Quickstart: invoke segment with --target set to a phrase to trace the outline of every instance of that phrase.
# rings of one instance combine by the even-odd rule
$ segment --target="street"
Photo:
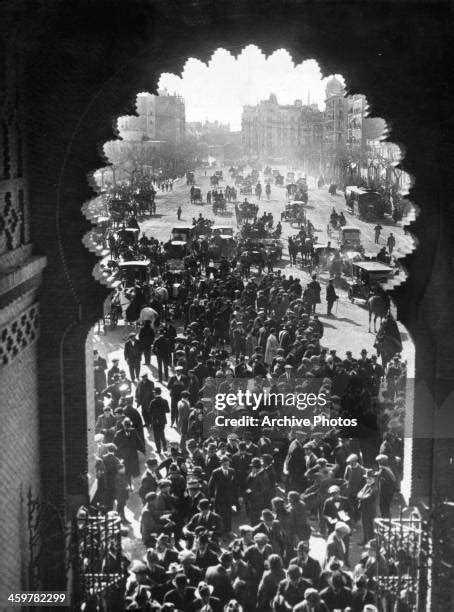
[[[346,350],[351,350],[357,355],[364,347],[370,355],[375,353],[373,346],[376,335],[368,332],[368,313],[365,307],[357,303],[351,303],[345,291],[336,290],[340,298],[334,309],[335,317],[326,316],[325,289],[329,273],[319,274],[319,280],[322,285],[322,303],[318,307],[320,318],[324,325],[323,346],[336,349],[339,356],[344,358]],[[169,239],[172,227],[192,225],[192,219],[202,215],[220,225],[229,225],[238,230],[234,213],[223,216],[214,216],[211,206],[190,204],[189,189],[184,178],[174,182],[173,191],[165,192],[159,191],[156,197],[156,215],[141,222],[141,231],[164,242]],[[347,212],[343,194],[329,196],[327,188],[316,189],[314,177],[309,177],[309,201],[306,214],[315,227],[319,244],[327,243],[326,229],[333,206],[339,212],[343,210],[349,224],[361,229],[362,240],[367,252],[376,252],[383,246],[390,231],[396,236],[396,252],[402,255],[412,250],[412,238],[406,235],[400,224],[385,226],[380,245],[374,245],[373,224],[369,224],[354,217]],[[123,357],[124,329],[121,325],[113,332],[100,324],[93,334],[93,346],[110,363],[114,357],[119,358],[121,367],[129,374]],[[133,558],[138,556],[142,548],[139,527],[140,513],[142,505],[136,491],[132,491],[126,512],[132,526],[124,540],[124,548]],[[262,199],[257,202],[256,196],[247,196],[249,201],[259,203],[259,213],[272,212],[276,224],[286,203],[286,191],[284,187],[273,186],[270,200]],[[287,237],[298,233],[288,222],[282,222],[282,238],[285,246],[281,273],[300,278],[303,286],[310,281],[310,275],[299,266],[290,266],[287,248]],[[399,324],[403,347],[402,358],[407,361],[410,378],[414,367],[414,347],[406,330]],[[325,548],[325,539],[315,533],[311,538],[312,555],[322,561]],[[359,544],[360,533],[355,529],[351,541],[352,562],[358,560],[362,550]],[[211,172],[207,170],[207,177],[200,171],[196,177],[196,184],[201,188],[205,202]],[[151,366],[142,366],[142,372],[148,369],[153,379],[157,378],[157,359],[152,355]],[[147,457],[154,452],[154,446],[148,431],[145,431]],[[179,437],[176,430],[167,425],[166,436],[169,441],[177,441]],[[235,519],[235,524],[240,524],[246,520],[243,510]],[[182,209],[181,220],[177,220],[177,210],[180,205]],[[162,385],[163,397],[169,398],[167,388]],[[228,177],[228,168],[223,168],[224,177]],[[228,183],[224,180],[220,185],[224,188]],[[228,209],[233,212],[233,203]],[[94,201],[92,208],[97,209]],[[141,456],[141,467],[144,460]]]
[[[307,215],[315,228],[319,243],[324,244],[328,241],[326,230],[333,206],[338,212],[343,211],[349,225],[361,228],[361,238],[366,252],[375,253],[385,244],[390,231],[394,233],[396,240],[395,254],[401,257],[413,250],[413,239],[405,233],[401,223],[397,225],[388,220],[382,220],[383,231],[378,246],[374,242],[373,224],[361,220],[347,212],[343,192],[333,196],[329,195],[327,186],[321,189],[316,189],[314,177],[308,177],[309,197]],[[322,285],[322,303],[318,308],[320,316],[325,328],[323,343],[331,348],[335,348],[340,356],[344,355],[346,350],[365,348],[371,354],[375,352],[373,348],[375,335],[368,332],[368,313],[365,307],[357,303],[351,304],[345,291],[337,289],[340,299],[334,309],[335,317],[326,317],[325,289],[329,273],[320,273],[319,280]],[[214,216],[211,206],[191,204],[189,200],[189,190],[184,179],[175,182],[173,192],[159,192],[156,197],[157,214],[141,224],[141,228],[147,235],[155,237],[162,241],[168,241],[172,227],[179,225],[192,225],[192,219],[198,217],[200,213],[205,217],[214,220],[216,224],[233,226],[237,230],[235,215],[225,216]],[[259,204],[259,213],[272,212],[276,224],[286,203],[286,191],[284,187],[272,186],[271,198],[268,202],[264,196],[259,202],[255,196],[247,196],[248,200]],[[284,244],[283,273],[295,277],[300,278],[303,286],[310,280],[310,275],[299,267],[290,265],[287,248],[287,238],[297,233],[297,229],[286,222],[282,222],[282,237]],[[405,329],[400,325],[403,346],[402,357],[407,361],[410,373],[413,367],[413,345]],[[209,185],[210,169],[205,177],[203,170],[196,173],[196,185],[200,187],[205,201]],[[224,180],[219,184],[224,188],[228,183],[228,166],[223,169]],[[182,209],[181,220],[177,221],[177,211],[179,205]],[[349,340],[348,346],[344,343],[347,336]],[[233,211],[233,205],[229,205],[229,211]],[[245,196],[237,196],[241,201]],[[263,186],[263,173],[260,177]],[[285,174],[285,169],[281,169],[281,173]]]

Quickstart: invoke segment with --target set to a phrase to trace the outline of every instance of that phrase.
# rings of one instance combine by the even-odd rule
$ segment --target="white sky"
[[[295,66],[289,53],[283,49],[279,49],[267,58],[258,47],[251,45],[244,48],[237,59],[224,49],[217,49],[207,65],[193,58],[188,59],[181,78],[175,74],[162,73],[159,83],[159,89],[166,89],[171,93],[177,93],[185,99],[187,121],[217,120],[223,123],[230,123],[232,130],[241,130],[241,115],[243,104],[255,105],[261,100],[268,99],[270,93],[275,93],[280,104],[293,104],[296,99],[300,99],[306,105],[309,92],[311,104],[318,103],[320,110],[324,110],[325,88],[326,81],[333,75],[323,77],[317,62],[313,60],[307,60]],[[344,83],[342,75],[336,76]]]

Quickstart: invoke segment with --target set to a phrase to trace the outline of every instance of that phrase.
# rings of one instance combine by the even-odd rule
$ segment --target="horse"
[[[367,301],[367,306],[369,314],[369,334],[371,331],[371,320],[374,315],[374,333],[377,333],[376,326],[376,322],[378,317],[380,320],[380,326],[389,308],[389,304],[386,299],[382,296],[377,294],[372,294]]]
[[[394,355],[402,351],[402,343],[396,321],[390,315],[384,319],[376,336],[374,346],[377,350],[377,354],[381,356],[383,368],[385,368]]]

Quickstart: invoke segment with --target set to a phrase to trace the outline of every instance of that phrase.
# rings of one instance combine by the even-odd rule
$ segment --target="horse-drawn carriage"
[[[257,204],[255,204],[248,202],[244,202],[238,205],[235,205],[235,209],[237,222],[240,226],[246,222],[254,220],[257,216],[259,208]]]
[[[351,279],[348,283],[348,296],[352,303],[356,299],[367,301],[371,295],[381,288],[381,285],[391,279],[395,274],[395,269],[390,266],[374,261],[359,261],[357,262],[352,262],[352,275]]]
[[[292,225],[293,223],[297,223],[299,227],[306,222],[306,215],[304,209],[304,203],[301,201],[292,201],[285,205],[285,209],[282,215],[282,220],[287,221]]]
[[[195,185],[195,177],[194,172],[190,171],[189,170],[186,174],[186,182],[187,186],[191,186]]]
[[[245,195],[252,195],[253,193],[253,183],[251,179],[247,178],[248,179],[244,179],[240,187],[240,194]]]
[[[219,177],[215,172],[210,178],[210,185],[213,187],[217,187],[219,184]]]
[[[212,210],[215,215],[225,213],[227,210],[227,204],[225,196],[222,190],[212,191]]]
[[[193,228],[188,226],[179,226],[172,228],[170,241],[181,241],[187,243],[189,243],[192,237],[193,232]]]
[[[215,175],[218,179],[219,180],[223,180],[223,171],[221,170],[217,170],[216,172],[215,170]]]
[[[364,189],[354,186],[347,186],[345,189],[345,198],[348,209],[353,214],[366,221],[372,221],[376,219],[380,219],[384,217],[385,205],[382,197],[378,192]]]
[[[149,258],[144,260],[139,260],[120,262],[118,264],[118,280],[120,280],[125,287],[134,287],[137,281],[143,284],[147,284],[150,279],[150,262]]]
[[[274,182],[276,186],[283,186],[284,184],[284,176],[277,172],[277,173],[274,177]]]
[[[200,188],[193,185],[191,188],[190,193],[190,203],[193,204],[203,204],[203,202],[202,193]]]
[[[230,260],[236,256],[237,252],[237,246],[236,242],[232,236],[227,234],[219,234],[215,233],[211,238],[209,242],[208,253],[208,257],[214,261],[215,263],[220,261],[224,257]]]
[[[282,260],[283,250],[283,244],[282,240],[275,238],[265,238],[260,241],[264,247],[267,254],[271,255],[271,259],[274,264]]]

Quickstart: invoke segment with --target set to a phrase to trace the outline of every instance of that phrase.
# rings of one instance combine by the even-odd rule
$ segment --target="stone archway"
[[[392,127],[392,141],[405,144],[406,156],[403,168],[418,179],[410,197],[422,211],[411,230],[421,242],[418,250],[405,260],[410,279],[394,291],[400,318],[415,339],[417,354],[416,375],[425,381],[435,406],[440,405],[452,387],[448,349],[444,331],[452,328],[452,311],[446,297],[454,291],[449,248],[454,225],[447,195],[452,192],[452,178],[443,169],[443,160],[449,157],[448,139],[439,138],[439,124],[453,122],[448,112],[439,105],[440,93],[433,84],[444,79],[444,62],[452,51],[449,8],[445,5],[411,6],[390,3],[384,11],[381,5],[331,5],[328,14],[324,3],[285,2],[269,1],[266,14],[256,1],[183,3],[140,0],[106,6],[87,2],[74,7],[61,2],[43,3],[40,15],[28,16],[25,3],[15,3],[14,16],[22,15],[18,49],[22,73],[18,74],[21,108],[26,121],[23,136],[26,178],[29,186],[31,237],[36,251],[49,257],[40,293],[41,331],[38,355],[41,472],[44,493],[57,505],[67,500],[74,508],[86,495],[86,449],[83,443],[87,424],[82,407],[86,389],[85,342],[89,330],[98,318],[105,291],[90,275],[97,258],[86,251],[81,238],[91,228],[80,212],[81,204],[90,197],[85,175],[102,165],[96,152],[99,145],[112,137],[112,118],[132,111],[133,92],[145,89],[153,91],[160,71],[179,72],[186,57],[193,56],[206,60],[212,49],[221,45],[234,52],[246,43],[254,43],[266,52],[282,45],[298,62],[304,57],[318,57],[324,71],[347,74],[353,90],[365,93],[374,113],[385,118]],[[413,450],[414,493],[426,497],[450,495],[449,448],[453,441],[417,440]],[[409,108],[407,100],[419,100],[421,91],[425,92],[425,106]],[[433,460],[441,444],[445,450],[437,456],[442,465]],[[55,575],[46,581],[56,589]],[[431,113],[430,108],[441,108],[438,114]],[[447,296],[434,301],[433,295]]]

